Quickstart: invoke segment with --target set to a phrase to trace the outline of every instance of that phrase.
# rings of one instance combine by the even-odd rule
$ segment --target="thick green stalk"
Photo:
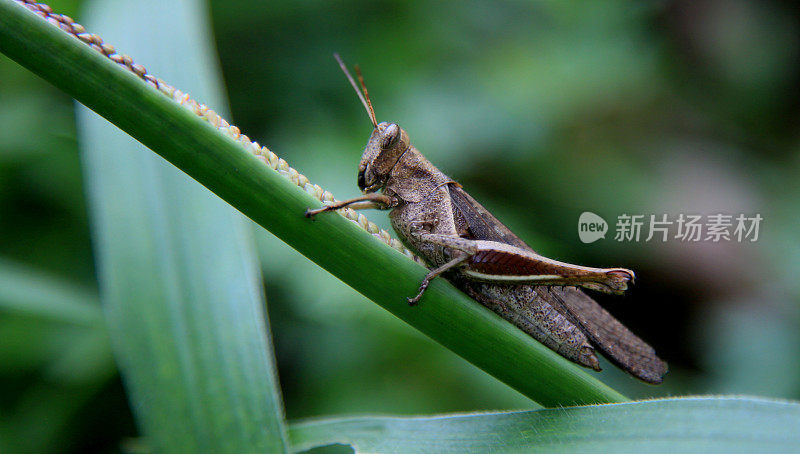
[[[625,397],[507,323],[442,280],[435,280],[418,307],[408,307],[404,298],[415,293],[425,269],[368,234],[352,222],[340,216],[320,216],[313,222],[302,216],[306,208],[319,206],[320,202],[265,165],[246,151],[235,141],[219,133],[214,127],[76,39],[48,24],[10,0],[0,0],[0,50],[104,117],[201,183],[243,213],[318,264],[378,304],[471,362],[541,404],[551,406],[624,401]]]

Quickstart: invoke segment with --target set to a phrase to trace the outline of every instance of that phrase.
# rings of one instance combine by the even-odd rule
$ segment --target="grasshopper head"
[[[333,55],[365,108],[374,128],[373,132],[365,149],[359,166],[358,181],[359,188],[366,193],[375,192],[384,187],[394,167],[402,156],[410,147],[410,140],[406,132],[396,124],[385,122],[377,123],[376,118],[362,75],[357,65],[355,68],[361,87],[360,91],[355,81],[338,54]]]
[[[410,140],[406,132],[395,123],[381,122],[374,130],[365,149],[360,162],[358,176],[358,187],[366,193],[374,192],[382,188],[388,179],[392,170],[402,155],[410,148]]]

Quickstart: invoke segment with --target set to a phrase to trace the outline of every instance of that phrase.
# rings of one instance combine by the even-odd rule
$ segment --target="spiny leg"
[[[409,305],[416,305],[433,279],[448,270],[460,264],[470,257],[466,254],[462,254],[445,264],[429,272],[425,277],[420,285],[418,294],[412,298],[407,298]]]
[[[629,282],[633,282],[635,275],[631,270],[620,268],[593,268],[562,262],[539,255],[534,252],[503,243],[486,240],[473,240],[450,235],[417,233],[418,240],[461,251],[473,257],[473,263],[463,272],[467,276],[478,281],[514,284],[579,286],[607,293],[620,294],[626,290]]]
[[[333,211],[347,207],[357,210],[360,209],[375,209],[384,210],[395,206],[397,202],[395,198],[390,197],[383,194],[371,193],[362,196],[347,200],[334,203],[318,209],[310,210],[306,210],[305,217],[312,218],[316,215],[324,212]]]

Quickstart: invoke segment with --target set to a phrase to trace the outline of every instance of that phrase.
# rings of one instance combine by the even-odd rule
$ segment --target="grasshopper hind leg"
[[[419,301],[432,280],[443,273],[452,268],[459,265],[468,259],[470,256],[466,254],[460,254],[459,256],[451,260],[445,264],[431,271],[426,275],[421,284],[417,295],[412,298],[406,298],[410,306],[416,305]]]

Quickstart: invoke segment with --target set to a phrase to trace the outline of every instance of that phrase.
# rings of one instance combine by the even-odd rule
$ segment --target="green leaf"
[[[149,442],[157,452],[270,452],[285,451],[285,430],[265,311],[250,222],[204,188],[87,109],[81,107],[78,118],[99,268],[101,291],[114,351],[138,422]],[[217,105],[224,104],[211,56],[208,29],[201,2],[135,0],[110,3],[94,1],[87,10],[89,24],[163,74]],[[146,33],[130,24],[146,24],[151,26]]]
[[[0,323],[0,360],[9,376],[25,377],[25,387],[16,391],[10,413],[0,415],[0,452],[6,453],[53,452],[64,448],[63,441],[80,412],[94,396],[116,376],[116,369],[98,298],[92,291],[76,286],[28,266],[6,260],[0,259]]]
[[[0,310],[16,314],[86,326],[96,325],[101,319],[98,297],[89,291],[54,278],[34,269],[0,258]]]
[[[404,297],[415,294],[426,270],[367,233],[351,221],[336,215],[318,216],[314,222],[303,217],[306,208],[321,206],[319,201],[261,162],[230,138],[219,133],[217,129],[74,38],[47,24],[9,0],[0,0],[0,50],[71,95],[116,125],[201,183],[262,226],[364,295],[448,348],[542,405],[551,406],[624,401],[625,397],[539,343],[442,280],[435,280],[418,307],[408,307]],[[126,200],[107,209],[123,214],[146,202]],[[144,199],[158,182],[159,175],[153,175],[139,195]],[[117,190],[131,183],[113,176],[114,185],[104,190]],[[107,36],[107,40],[131,52],[139,50]],[[168,80],[171,75],[157,72]],[[164,11],[160,6],[152,11]]]
[[[295,452],[332,444],[352,445],[356,452],[449,453],[478,452],[577,452],[616,453],[759,452],[795,452],[800,444],[800,404],[752,398],[726,397],[697,397],[519,412],[452,415],[425,417],[357,417],[298,422],[290,426],[290,438]]]

